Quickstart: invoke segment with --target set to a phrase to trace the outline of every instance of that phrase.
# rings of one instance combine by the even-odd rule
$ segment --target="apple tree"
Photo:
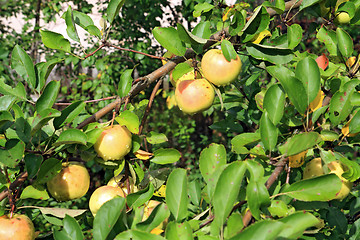
[[[110,0],[105,7],[99,28],[87,14],[90,8],[74,9],[70,5],[60,14],[66,25],[67,37],[44,28],[39,30],[46,61],[34,61],[19,43],[14,46],[8,60],[17,80],[0,75],[0,214],[6,223],[20,214],[27,215],[35,224],[35,236],[42,238],[67,239],[199,239],[358,239],[360,234],[358,179],[360,175],[359,156],[360,128],[359,47],[356,41],[360,19],[360,0],[316,0],[266,1],[258,5],[237,1],[232,6],[223,1],[183,1],[181,6],[187,22],[175,21],[168,27],[155,25],[146,18],[150,6],[123,0]],[[195,118],[203,125],[211,122],[207,128],[215,137],[185,146],[169,143],[168,132],[187,132],[186,127],[179,125],[177,129],[162,121],[166,116],[175,121]],[[49,76],[55,67],[70,62],[82,63],[89,68],[96,66],[100,71],[97,77],[88,80],[86,74],[79,74],[72,88],[66,88],[64,81],[50,80]],[[135,13],[144,15],[144,24],[149,24],[151,32],[126,20]],[[117,64],[112,54],[117,51],[127,52],[123,65]],[[86,31],[91,47],[85,50],[78,31]],[[0,225],[0,239],[10,238],[10,230]],[[193,145],[197,147],[206,142],[200,149],[191,150],[197,155],[186,155]],[[114,33],[119,30],[124,41],[119,41]],[[135,31],[134,38],[125,39],[129,31]],[[137,36],[136,31],[145,32],[146,38]],[[45,222],[45,227],[40,228],[39,218]],[[154,8],[155,14],[161,14],[160,8]],[[152,51],[159,46],[162,51]]]

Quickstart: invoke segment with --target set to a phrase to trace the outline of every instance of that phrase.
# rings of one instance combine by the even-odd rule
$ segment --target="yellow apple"
[[[205,79],[194,79],[192,80],[184,80],[178,83],[175,90],[175,99],[181,111],[190,114],[198,113],[207,109],[211,106],[214,100],[215,96],[215,92],[211,84]]]
[[[90,177],[88,172],[86,168],[81,163],[75,162],[64,163],[62,171],[59,173],[49,181],[47,183],[47,188],[51,195],[58,201],[66,201],[79,198],[85,195],[89,189],[90,181]]]
[[[34,226],[31,220],[25,215],[14,214],[10,219],[8,215],[6,215],[0,216],[0,239],[3,240],[34,240],[35,238],[35,231]]]
[[[108,201],[118,196],[122,197],[126,197],[122,189],[118,187],[115,187],[106,185],[98,188],[94,191],[90,198],[89,203],[89,207],[94,217],[98,211],[103,204]]]
[[[242,63],[238,55],[237,54],[236,60],[232,59],[231,62],[227,61],[225,57],[220,49],[211,49],[205,53],[201,61],[202,72],[205,78],[209,81],[215,85],[220,86],[226,85],[236,80],[241,71]]]
[[[342,175],[344,172],[343,166],[342,165],[340,161],[332,161],[327,165],[330,170],[330,173],[335,173],[342,181],[342,186],[339,192],[337,193],[335,198],[333,199],[337,199],[341,200],[345,198],[350,192],[353,185],[353,183],[342,177]]]
[[[323,175],[324,173],[322,166],[322,162],[321,158],[314,158],[314,159],[307,163],[304,169],[303,174],[303,179],[307,179]]]
[[[94,149],[98,154],[104,161],[113,160],[121,160],[126,155],[130,152],[132,144],[132,136],[129,130],[124,126],[116,125],[106,127],[99,137],[94,145]]]

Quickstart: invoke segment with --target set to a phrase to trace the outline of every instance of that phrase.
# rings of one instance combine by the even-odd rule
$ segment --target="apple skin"
[[[175,90],[175,99],[181,111],[190,114],[194,114],[203,111],[207,109],[211,106],[213,102],[215,97],[215,93],[213,88],[211,84],[205,79],[194,79],[192,80],[184,80],[178,83]]]
[[[323,175],[324,173],[322,166],[322,162],[321,158],[314,158],[314,159],[307,163],[304,169],[303,174],[303,179],[307,179]]]
[[[51,195],[58,201],[66,201],[79,198],[85,195],[89,189],[90,181],[90,177],[88,172],[86,168],[80,163],[74,162],[70,162],[67,166],[63,167],[60,173],[59,173],[49,181],[47,183],[47,188]]]
[[[328,164],[328,168],[330,169],[330,173],[334,173],[340,178],[342,182],[342,186],[340,190],[336,195],[335,199],[341,200],[345,198],[350,192],[352,188],[353,185],[354,184],[343,177],[342,176],[343,172],[344,174],[344,170],[340,162],[338,161],[333,161]]]
[[[34,226],[31,220],[25,215],[14,214],[12,218],[10,219],[8,215],[6,215],[0,216],[0,239],[3,240],[34,240],[35,238],[35,231]]]
[[[346,12],[340,12],[335,18],[335,23],[342,25],[347,24],[349,23],[351,19],[350,18],[349,14]]]
[[[106,127],[99,137],[94,145],[94,149],[98,154],[104,161],[113,160],[121,160],[126,155],[130,152],[132,144],[132,136],[129,130],[124,126],[116,125]]]
[[[237,78],[241,71],[242,63],[238,55],[237,54],[236,60],[233,59],[229,62],[228,62],[220,49],[211,49],[205,53],[201,61],[202,72],[205,78],[209,81],[215,85],[220,86],[227,85],[237,79]]]
[[[94,217],[102,205],[106,202],[118,196],[122,197],[126,197],[122,189],[118,187],[115,187],[106,185],[98,188],[94,191],[90,198],[89,203],[89,207]]]

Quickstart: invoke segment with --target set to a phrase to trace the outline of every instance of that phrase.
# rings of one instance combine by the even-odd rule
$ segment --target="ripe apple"
[[[132,144],[132,137],[130,131],[124,126],[116,125],[106,127],[99,137],[94,145],[94,148],[98,155],[103,158],[104,161],[113,160],[121,160],[126,155],[130,152]]]
[[[124,176],[123,174],[120,174],[110,179],[107,184],[108,186],[117,187],[122,189],[126,195],[132,193],[137,192],[138,190],[138,189],[135,185],[133,178],[129,176],[128,178],[129,178],[130,187],[130,191],[128,194],[128,191],[126,181],[122,183],[120,182],[121,180]]]
[[[339,192],[337,193],[335,198],[333,199],[337,199],[341,200],[345,198],[350,192],[353,185],[354,184],[343,177],[342,176],[343,172],[344,173],[343,165],[342,167],[341,162],[337,161],[332,161],[327,165],[330,170],[330,173],[335,173],[342,181],[342,186]]]
[[[324,173],[322,166],[322,162],[321,158],[314,158],[314,159],[307,163],[304,169],[303,174],[303,179],[307,179],[323,175]]]
[[[213,102],[215,97],[215,93],[213,88],[209,82],[205,79],[195,79],[191,80],[184,80],[178,83],[175,90],[175,98],[178,105],[181,110],[186,113],[192,114],[203,111],[207,109],[211,106]]]
[[[34,240],[35,238],[35,231],[34,226],[31,220],[25,215],[14,214],[10,219],[8,215],[6,215],[0,216],[0,239],[3,240]]]
[[[202,72],[205,78],[209,81],[215,85],[220,86],[226,85],[236,80],[241,71],[242,63],[238,55],[235,61],[233,58],[231,61],[227,61],[225,57],[220,49],[211,49],[205,53],[201,61]]]
[[[48,190],[53,197],[58,201],[66,201],[79,198],[85,195],[89,189],[90,181],[90,177],[88,172],[86,168],[81,163],[75,162],[71,162],[63,164],[63,168],[60,173],[59,173],[49,181],[47,182],[47,186]]]
[[[118,196],[122,197],[126,197],[122,189],[118,187],[115,187],[106,185],[98,188],[94,191],[90,198],[89,202],[89,206],[91,213],[92,211],[93,216],[95,216],[97,212],[104,203]]]

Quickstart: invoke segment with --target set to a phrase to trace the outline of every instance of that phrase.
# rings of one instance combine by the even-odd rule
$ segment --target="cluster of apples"
[[[90,184],[90,176],[85,166],[78,162],[64,162],[61,171],[47,182],[47,188],[52,197],[59,201],[67,201],[77,199],[83,197],[88,191]],[[130,131],[124,126],[114,125],[105,128],[102,132],[94,145],[95,150],[104,161],[113,160],[120,160],[131,151],[132,143],[132,137]],[[25,215],[14,214],[14,216],[4,215],[0,217],[0,239],[3,240],[9,239],[14,240],[31,240],[35,239],[35,231],[34,226],[30,219]],[[89,207],[94,217],[97,212],[104,203],[118,196],[123,197],[129,193],[124,185],[119,183],[123,176],[119,176],[111,179],[106,186],[102,186],[96,189],[91,196],[89,203]],[[130,193],[137,190],[134,183],[130,183],[131,189]]]
[[[215,97],[215,93],[213,85],[218,86],[224,86],[236,80],[241,71],[242,64],[238,55],[235,60],[227,61],[225,57],[220,49],[211,49],[205,53],[201,61],[201,68],[199,73],[194,69],[181,77],[175,82],[171,81],[175,87],[175,99],[178,106],[183,112],[190,114],[194,114],[208,109],[212,104]]]

